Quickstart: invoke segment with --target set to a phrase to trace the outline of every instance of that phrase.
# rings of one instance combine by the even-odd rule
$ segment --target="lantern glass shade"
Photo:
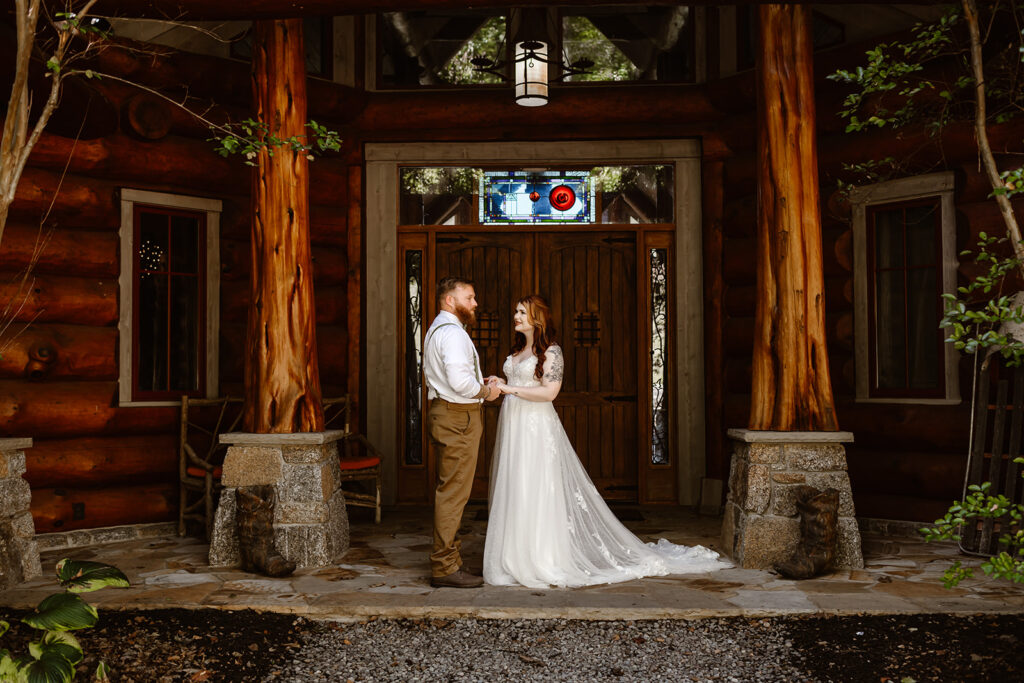
[[[528,41],[533,49],[524,47],[527,41],[516,43],[515,66],[515,95],[516,103],[523,106],[544,106],[548,100],[548,79],[547,44],[539,41]]]

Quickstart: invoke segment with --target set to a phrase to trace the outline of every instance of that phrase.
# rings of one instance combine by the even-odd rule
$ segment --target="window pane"
[[[138,389],[142,391],[167,391],[167,326],[168,322],[167,299],[168,276],[162,274],[142,273],[139,280],[137,333],[138,345]]]
[[[592,172],[602,208],[601,222],[630,224],[645,223],[669,223],[673,221],[674,195],[673,167],[669,165],[646,165],[642,166],[610,166],[593,168]]]
[[[595,62],[586,74],[566,76],[568,82],[634,81],[640,80],[677,81],[694,81],[692,10],[688,6],[634,8],[606,7],[562,10],[563,47],[569,64],[583,58]]]
[[[160,213],[142,212],[140,218],[140,228],[137,248],[139,256],[139,270],[167,271],[169,246],[168,241],[168,216]]]
[[[550,223],[595,223],[595,199],[594,184],[589,171],[484,171],[481,183],[480,224]]]
[[[937,201],[935,204],[908,207],[905,212],[906,229],[907,263],[908,267],[924,265],[937,265],[936,245],[937,235],[936,225],[939,207]]]
[[[939,317],[938,309],[939,295],[937,283],[936,270],[931,268],[924,268],[907,271],[908,301],[908,343],[910,351],[909,356],[909,388],[916,389],[938,388],[940,384],[940,371],[938,339]]]
[[[876,335],[876,379],[878,388],[906,388],[906,306],[903,277],[904,270],[876,272],[875,289]]]
[[[476,223],[475,199],[482,170],[477,168],[443,167],[427,168],[406,168],[401,170],[401,181],[400,222],[405,225],[466,225]]]
[[[502,78],[493,74],[476,71],[470,60],[479,56],[498,61],[505,61],[506,17],[487,10],[451,10],[396,12],[381,14],[379,20],[381,86],[402,87],[484,84],[499,84],[504,82]]]
[[[200,305],[198,279],[190,276],[171,276],[170,346],[169,386],[173,391],[195,391],[200,387],[199,366]]]
[[[882,210],[874,212],[875,268],[900,268],[904,267],[903,252],[903,210],[898,208],[893,210]]]
[[[411,250],[406,252],[405,266],[406,270],[406,355],[405,359],[406,389],[406,416],[405,465],[422,465],[422,387],[421,383],[422,309],[422,260],[423,252],[419,250]]]
[[[197,274],[200,261],[200,227],[201,223],[198,217],[188,216],[171,216],[171,272]]]
[[[669,413],[666,378],[669,348],[668,337],[668,313],[667,250],[662,248],[650,249],[651,335],[652,344],[651,353],[652,439],[651,460],[652,464],[668,464],[670,460],[669,443]]]

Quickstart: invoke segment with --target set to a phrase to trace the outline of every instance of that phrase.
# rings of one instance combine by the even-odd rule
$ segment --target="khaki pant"
[[[430,401],[428,412],[428,433],[437,453],[437,484],[434,507],[434,534],[433,549],[430,556],[432,575],[436,577],[448,576],[458,570],[462,563],[460,552],[461,543],[456,538],[465,506],[470,496],[483,429],[480,403],[464,404],[450,403],[439,398]]]

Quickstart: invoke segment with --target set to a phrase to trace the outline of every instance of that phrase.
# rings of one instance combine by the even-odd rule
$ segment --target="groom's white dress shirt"
[[[456,315],[447,311],[440,311],[428,330],[423,355],[423,368],[428,391],[428,399],[440,398],[449,402],[466,404],[479,402],[483,399],[475,398],[483,390],[484,384],[477,353],[469,335]]]

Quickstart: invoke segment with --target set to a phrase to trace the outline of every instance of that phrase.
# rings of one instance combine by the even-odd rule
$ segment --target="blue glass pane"
[[[594,187],[589,170],[554,170],[550,171],[484,171],[481,177],[480,196],[480,224],[595,223],[595,204]]]

